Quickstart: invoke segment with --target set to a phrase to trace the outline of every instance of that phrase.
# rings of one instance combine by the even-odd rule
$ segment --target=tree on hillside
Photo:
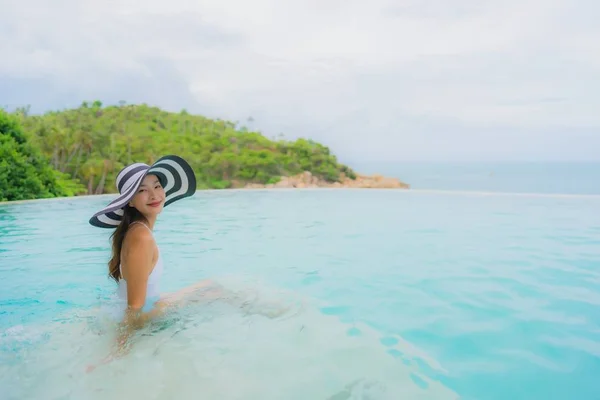
[[[28,142],[17,119],[3,111],[0,111],[0,201],[8,201],[73,195],[79,192],[77,186],[70,182],[66,176],[57,171],[53,170],[48,161],[37,149]]]
[[[119,170],[125,165],[135,162],[151,163],[164,154],[177,154],[189,161],[197,176],[198,188],[225,188],[239,186],[249,183],[272,183],[282,177],[309,171],[315,176],[331,182],[340,180],[342,174],[352,178],[356,177],[351,169],[339,163],[327,147],[310,140],[300,139],[295,141],[271,140],[260,133],[237,127],[235,123],[191,114],[185,110],[175,113],[146,105],[127,104],[123,101],[116,106],[107,106],[98,100],[85,102],[78,108],[51,112],[39,116],[19,114],[26,137],[49,159],[55,169],[65,173],[85,186],[88,194],[115,192],[114,180]]]

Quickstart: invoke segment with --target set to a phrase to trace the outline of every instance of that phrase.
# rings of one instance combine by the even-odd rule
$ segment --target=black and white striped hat
[[[104,208],[93,215],[89,221],[91,225],[103,228],[114,228],[118,226],[123,214],[124,208],[136,193],[138,188],[146,175],[151,174],[156,175],[160,181],[165,191],[165,200],[164,207],[176,201],[193,195],[196,190],[196,178],[193,169],[184,159],[174,155],[167,155],[158,160],[150,166],[143,163],[134,163],[122,169],[116,177],[116,185],[120,194],[117,198],[112,201]]]

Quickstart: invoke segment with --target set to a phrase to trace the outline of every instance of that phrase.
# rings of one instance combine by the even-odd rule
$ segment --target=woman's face
[[[143,180],[135,195],[129,204],[134,207],[146,217],[156,217],[163,209],[165,197],[165,192],[157,177],[154,175],[148,174]]]

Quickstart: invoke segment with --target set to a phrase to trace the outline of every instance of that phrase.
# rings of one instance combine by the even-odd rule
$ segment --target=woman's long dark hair
[[[121,251],[123,242],[126,234],[131,224],[135,221],[146,221],[143,216],[136,208],[126,205],[124,208],[124,213],[121,222],[111,236],[112,244],[112,257],[108,263],[109,271],[109,276],[114,279],[117,283],[121,277],[120,269],[119,268],[121,261]]]

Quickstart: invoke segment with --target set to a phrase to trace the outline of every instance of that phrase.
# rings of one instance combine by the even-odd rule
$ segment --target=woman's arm
[[[117,350],[120,354],[125,349],[129,338],[134,331],[143,327],[149,320],[163,313],[163,308],[156,308],[147,313],[142,311],[146,301],[147,287],[148,278],[154,265],[155,244],[152,235],[147,229],[141,227],[132,229],[128,234],[123,245],[122,265],[123,277],[127,282],[127,307],[125,311],[124,319],[120,325],[117,346]]]
[[[157,302],[154,308],[148,312],[142,312],[139,310],[126,309],[126,314],[123,321],[119,325],[116,344],[111,353],[95,365],[93,364],[87,366],[87,372],[91,372],[99,365],[108,363],[126,354],[129,351],[128,340],[133,333],[145,325],[145,323],[153,318],[163,314],[168,306],[168,304],[160,302]]]
[[[148,312],[142,312],[141,309],[136,309],[129,307],[126,309],[124,318],[118,329],[116,348],[114,352],[114,356],[120,356],[126,354],[129,349],[128,345],[128,341],[130,337],[135,331],[144,327],[147,322],[165,313],[166,305],[162,303],[157,302],[153,309]]]
[[[167,304],[160,302],[149,312],[142,311],[146,301],[147,281],[154,265],[155,242],[148,229],[134,228],[128,233],[123,246],[123,251],[121,260],[123,277],[127,282],[127,305],[123,319],[118,328],[116,345],[112,352],[99,363],[103,364],[109,362],[116,358],[125,354],[129,350],[128,345],[129,339],[135,331],[145,326],[148,321],[166,312]],[[89,366],[88,371],[92,370],[96,366]]]

